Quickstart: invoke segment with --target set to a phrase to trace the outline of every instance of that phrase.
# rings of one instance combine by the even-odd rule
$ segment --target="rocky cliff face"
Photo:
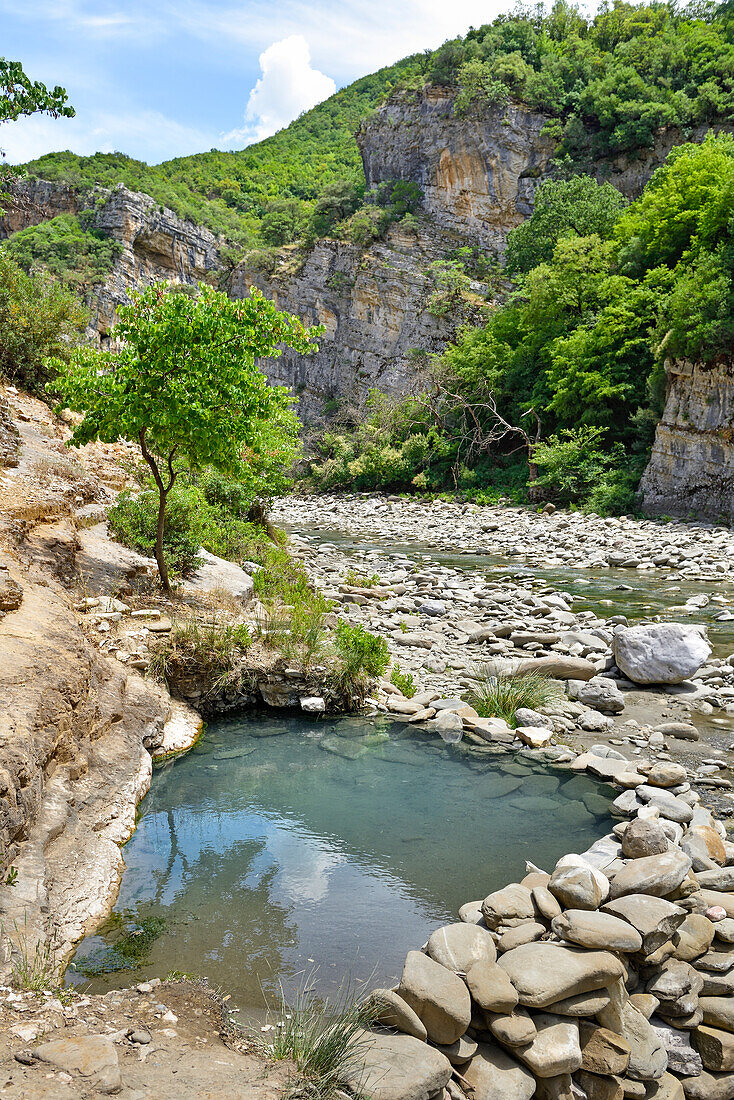
[[[122,249],[108,278],[89,292],[87,299],[91,314],[87,334],[93,339],[103,341],[113,324],[118,306],[129,301],[128,292],[162,279],[181,283],[194,284],[200,280],[217,281],[221,271],[220,251],[222,242],[206,229],[181,219],[146,195],[129,191],[123,184],[111,190],[99,188],[91,192],[80,192],[66,186],[40,181],[25,181],[7,204],[7,213],[0,221],[0,239],[26,227],[65,213],[92,212],[95,226],[121,244]]]
[[[687,361],[667,363],[668,393],[663,418],[658,426],[651,458],[640,485],[643,506],[647,513],[702,518],[730,523],[734,521],[734,361],[728,359],[709,366]]]
[[[263,275],[244,262],[234,271],[230,293],[239,298],[255,284],[282,309],[299,314],[307,323],[325,325],[318,353],[307,358],[286,351],[280,358],[264,363],[272,382],[290,385],[299,398],[299,412],[308,422],[323,414],[325,403],[338,398],[360,404],[372,387],[390,393],[403,393],[408,379],[416,371],[410,356],[413,349],[438,352],[444,345],[451,326],[426,311],[433,284],[427,268],[441,253],[427,236],[417,237],[394,227],[385,240],[364,251],[349,243],[332,240],[319,241],[296,272],[289,271],[287,257],[273,274]]]
[[[517,105],[494,109],[481,116],[457,117],[454,113],[455,93],[443,88],[429,88],[422,92],[395,96],[363,124],[357,136],[369,187],[390,179],[412,180],[425,192],[425,211],[433,218],[442,232],[449,230],[475,245],[502,251],[508,232],[532,212],[532,201],[537,181],[547,173],[553,153],[553,142],[540,133],[546,120],[542,114]]]

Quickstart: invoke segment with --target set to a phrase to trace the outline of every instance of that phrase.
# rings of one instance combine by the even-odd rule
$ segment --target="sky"
[[[20,163],[51,151],[69,149],[80,154],[120,151],[151,163],[214,148],[240,149],[275,132],[344,85],[410,53],[433,47],[511,8],[513,0],[310,0],[101,0],[0,0],[0,56],[21,61],[29,76],[50,86],[61,84],[77,112],[75,119],[27,118],[0,127],[0,145],[9,163]]]

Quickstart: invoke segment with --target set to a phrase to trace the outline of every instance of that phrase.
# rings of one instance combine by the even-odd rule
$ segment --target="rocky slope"
[[[710,365],[685,361],[669,362],[666,367],[668,378],[668,393],[663,417],[658,426],[651,458],[640,485],[643,504],[648,513],[700,517],[730,523],[734,522],[734,362],[723,360]]]
[[[120,184],[112,191],[103,188],[82,192],[64,185],[39,180],[24,182],[6,202],[6,214],[0,221],[0,239],[26,227],[65,213],[92,212],[95,227],[120,243],[122,249],[108,278],[92,289],[87,298],[90,314],[87,335],[94,340],[104,342],[114,321],[117,308],[128,301],[128,292],[162,279],[192,285],[201,280],[218,282],[222,269],[221,250],[222,242],[206,229],[181,219],[146,195],[133,192]]]

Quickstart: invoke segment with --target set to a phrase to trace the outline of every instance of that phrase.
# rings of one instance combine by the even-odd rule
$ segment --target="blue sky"
[[[66,87],[78,115],[73,121],[35,117],[2,126],[0,144],[9,162],[18,163],[50,151],[69,148],[78,153],[119,150],[151,163],[212,148],[241,148],[277,130],[340,87],[411,52],[434,46],[510,8],[513,0],[312,0],[156,0],[0,0],[0,55],[22,62],[31,77]]]

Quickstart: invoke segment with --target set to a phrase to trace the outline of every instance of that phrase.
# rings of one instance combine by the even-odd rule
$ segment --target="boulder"
[[[362,1095],[368,1096],[373,1100],[428,1100],[440,1094],[450,1080],[452,1072],[451,1063],[441,1052],[409,1035],[368,1032],[359,1039],[359,1056],[355,1061],[364,1065],[354,1067],[349,1076],[352,1087]]]
[[[694,913],[688,915],[676,931],[674,940],[675,946],[674,958],[687,962],[691,962],[703,955],[710,947],[714,938],[714,924],[702,915]]]
[[[569,909],[552,921],[552,930],[560,938],[583,947],[593,949],[605,949],[630,953],[640,951],[642,947],[642,938],[639,932],[627,922],[609,913],[573,909]]]
[[[603,910],[631,924],[642,935],[642,952],[646,955],[650,955],[671,939],[677,929],[684,921],[687,915],[685,909],[663,899],[640,893],[631,893],[604,904]]]
[[[605,1076],[615,1076],[624,1074],[629,1063],[631,1050],[629,1042],[621,1036],[608,1029],[585,1020],[579,1024],[579,1036],[582,1055],[582,1068],[586,1071]]]
[[[518,994],[504,969],[486,958],[473,964],[466,973],[466,982],[473,999],[482,1009],[497,1013],[510,1013],[518,1003]]]
[[[513,883],[487,896],[482,903],[482,914],[489,929],[495,929],[502,925],[512,927],[524,921],[535,917],[535,909],[532,897],[531,891],[517,883]]]
[[[510,1013],[486,1013],[486,1019],[490,1030],[495,1037],[503,1043],[512,1046],[524,1046],[533,1039],[536,1033],[536,1028],[532,1018],[525,1008],[518,1006]]]
[[[734,1033],[734,996],[725,997],[715,996],[700,996],[699,1005],[703,1012],[703,1021],[706,1025]]]
[[[407,955],[397,992],[423,1022],[430,1040],[443,1045],[450,1045],[463,1035],[469,1025],[471,1017],[471,999],[466,985],[457,975],[418,951],[410,951]]]
[[[622,851],[624,856],[631,859],[642,858],[655,855],[660,855],[668,849],[668,839],[661,825],[656,821],[637,818],[629,823],[622,837]]]
[[[536,1084],[532,1073],[494,1043],[480,1043],[477,1052],[466,1067],[462,1071],[462,1075],[471,1091],[472,1100],[531,1100],[536,1090]]]
[[[597,674],[596,666],[591,662],[582,658],[558,655],[526,659],[519,661],[517,671],[521,673],[538,673],[554,679],[588,681]]]
[[[644,894],[661,897],[671,894],[679,887],[690,870],[692,865],[691,859],[678,849],[671,849],[663,854],[631,860],[615,875],[611,883],[611,898],[615,899],[630,894]]]
[[[560,1017],[547,1013],[538,1013],[534,1018],[537,1034],[528,1045],[517,1050],[517,1055],[538,1078],[556,1077],[561,1074],[572,1074],[582,1066],[582,1055],[579,1040],[579,1028],[577,1023],[568,1018]]]
[[[457,973],[465,973],[476,961],[486,960],[493,964],[496,958],[496,950],[494,942],[488,931],[472,923],[458,923],[438,929],[432,933],[428,941],[428,954],[434,961]]]
[[[605,988],[625,974],[624,964],[615,956],[607,951],[591,951],[568,947],[548,942],[536,942],[521,946],[501,956],[498,963],[507,973],[519,994],[519,1003],[531,1008],[543,1008],[568,997]]]
[[[712,1072],[729,1072],[734,1071],[734,1034],[706,1025],[701,1025],[692,1032],[692,1043],[700,1054],[704,1068]]]
[[[621,713],[625,706],[625,698],[614,681],[605,676],[595,675],[578,689],[577,696],[579,702],[605,715],[615,715]]]
[[[193,577],[185,583],[185,589],[195,594],[214,593],[222,593],[246,605],[252,600],[254,593],[254,585],[253,578],[235,563],[218,557],[201,548],[197,555],[201,563]]]
[[[653,1016],[650,1024],[665,1046],[668,1058],[668,1070],[680,1076],[695,1076],[701,1073],[702,1067],[701,1057],[691,1044],[690,1035],[685,1031],[677,1029]]]
[[[664,1045],[645,1016],[632,1006],[629,1001],[624,1001],[621,1008],[621,1033],[630,1045],[630,1059],[626,1076],[639,1081],[650,1081],[660,1078],[667,1069],[667,1055]],[[611,1006],[598,1014],[597,1019],[600,1024],[616,1032],[616,1026],[619,1020],[618,1013]]]
[[[589,865],[579,864],[575,865],[557,866],[551,877],[548,888],[564,908],[595,910],[608,897],[609,885],[605,877]]]
[[[620,628],[615,632],[612,645],[614,657],[617,665],[627,678],[637,684],[677,684],[690,677],[707,661],[711,653],[711,648],[701,629],[688,624],[674,623],[653,623]]]
[[[657,808],[661,817],[680,824],[686,824],[693,819],[693,808],[681,798],[677,797],[668,791],[648,784],[641,784],[634,789],[637,798]]]
[[[368,1005],[374,1012],[374,1018],[375,1022],[412,1036],[424,1042],[428,1039],[426,1029],[421,1020],[409,1005],[393,990],[379,988],[372,991],[368,999]]]
[[[648,772],[647,781],[649,785],[664,788],[672,787],[685,782],[687,778],[687,770],[683,765],[670,761],[657,761]]]
[[[683,1078],[681,1083],[687,1100],[734,1100],[734,1073],[710,1073],[704,1070],[699,1076]]]

